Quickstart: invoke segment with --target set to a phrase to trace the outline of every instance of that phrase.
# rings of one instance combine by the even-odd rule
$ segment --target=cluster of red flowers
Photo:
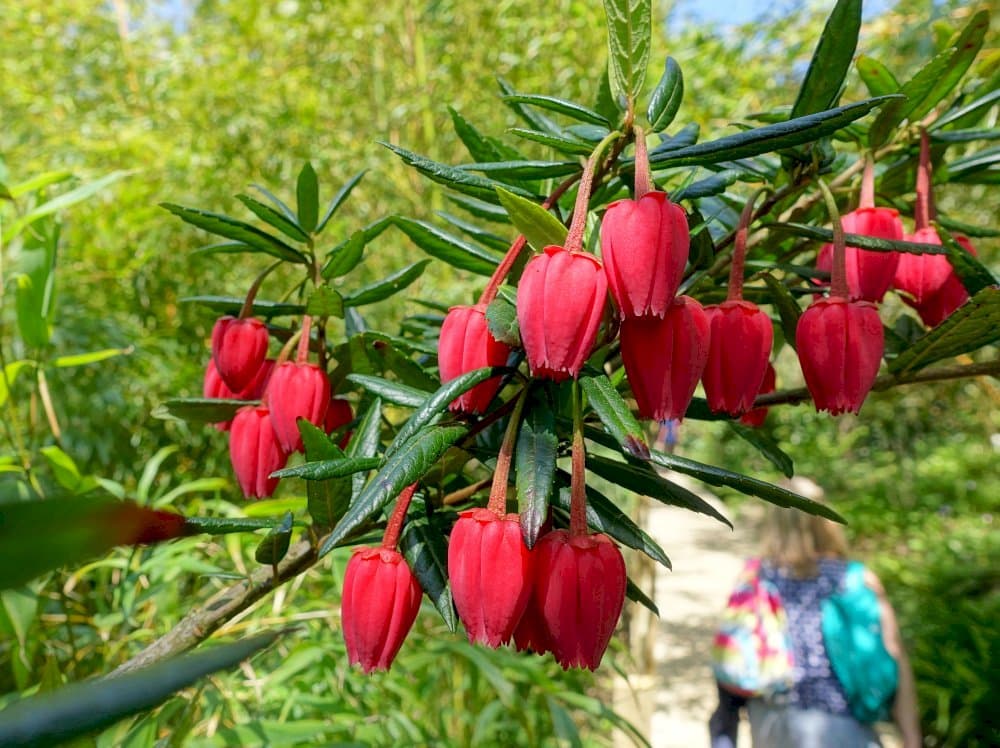
[[[206,370],[203,391],[206,398],[245,400],[261,400],[260,404],[240,407],[232,421],[218,424],[217,429],[230,431],[229,444],[231,461],[241,489],[247,498],[262,498],[272,495],[279,481],[270,474],[284,467],[289,454],[304,449],[297,421],[301,417],[330,434],[353,420],[353,414],[346,400],[332,396],[329,379],[322,367],[307,362],[309,334],[308,322],[304,323],[297,361],[267,359],[268,333],[263,321],[252,317],[238,318],[226,316],[216,321],[212,334],[212,357]]]

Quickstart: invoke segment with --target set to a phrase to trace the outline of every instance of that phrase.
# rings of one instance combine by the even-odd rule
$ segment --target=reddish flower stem
[[[594,176],[602,154],[606,146],[622,135],[618,131],[613,131],[602,140],[595,148],[587,162],[582,175],[575,203],[572,220],[564,246],[569,252],[583,252],[583,238]]]
[[[637,201],[654,189],[651,171],[649,165],[648,151],[644,132],[639,126],[634,127],[635,147],[634,197]]]
[[[311,315],[304,315],[301,330],[301,334],[299,339],[296,360],[297,364],[305,364],[308,359],[310,343],[311,323]]]
[[[917,171],[916,182],[915,229],[918,230],[930,227],[930,222],[934,217],[934,212],[932,189],[932,168],[929,145],[929,139],[926,129],[921,129],[920,153]]]
[[[509,474],[515,444],[528,389],[524,388],[519,396],[509,421],[498,456],[489,498],[487,508],[502,518],[506,513],[506,505]]]
[[[847,299],[850,295],[846,275],[846,251],[843,227],[833,194],[822,179],[818,179],[817,183],[823,194],[832,223],[833,239],[833,259],[831,275],[830,296]]]
[[[743,289],[745,262],[749,226],[752,221],[754,205],[759,196],[768,191],[768,188],[761,188],[752,194],[742,210],[735,237],[728,284],[727,301],[742,300],[743,296]]]
[[[490,304],[495,298],[498,290],[514,265],[526,243],[526,239],[523,235],[519,235],[500,262],[483,291],[479,299],[479,304]],[[580,174],[574,174],[559,184],[556,188],[541,205],[542,209],[549,210],[576,181],[580,178]]]
[[[859,199],[859,209],[875,208],[874,171],[874,162],[871,152],[865,154],[865,163],[862,176],[861,187]]]
[[[383,535],[382,548],[396,550],[404,521],[412,498],[418,486],[417,481],[403,489],[398,498]]]
[[[244,319],[252,315],[254,300],[264,280],[271,272],[282,264],[281,260],[269,266],[256,277],[248,291],[244,302],[238,315],[238,319]]]
[[[293,347],[300,341],[303,329],[301,328],[294,332],[284,344],[280,350],[275,363],[276,366],[283,364],[287,361]]]
[[[571,458],[571,495],[569,532],[572,537],[585,536],[589,533],[586,516],[585,451],[583,432],[581,398],[579,384],[574,379],[572,392],[573,404],[573,416],[574,428]]]

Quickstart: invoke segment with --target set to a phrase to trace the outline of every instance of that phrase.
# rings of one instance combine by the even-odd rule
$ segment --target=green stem
[[[846,251],[843,227],[834,196],[825,182],[821,179],[817,179],[817,183],[823,195],[832,222],[833,238],[833,261],[831,275],[830,297],[849,298],[849,292],[846,275]]]

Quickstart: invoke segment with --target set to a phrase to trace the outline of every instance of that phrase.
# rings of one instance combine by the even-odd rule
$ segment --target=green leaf
[[[860,77],[868,89],[870,95],[874,97],[897,93],[900,87],[898,82],[889,69],[879,61],[864,55],[859,55],[855,63]]]
[[[717,195],[723,193],[730,186],[741,179],[745,179],[745,172],[729,169],[725,169],[704,179],[693,182],[672,193],[671,200],[677,202],[684,200],[693,200]]]
[[[293,524],[293,516],[291,512],[286,512],[279,523],[273,527],[261,541],[255,551],[255,559],[258,563],[268,565],[277,565],[287,553],[290,543]]]
[[[884,239],[863,235],[845,233],[845,245],[868,250],[887,252],[904,252],[914,254],[947,254],[947,250],[943,246],[937,245]],[[833,232],[829,229],[796,223],[765,223],[761,226],[770,230],[785,232],[826,243],[833,242]]]
[[[68,368],[92,364],[121,355],[126,355],[132,353],[134,349],[130,347],[120,349],[116,348],[112,349],[105,349],[84,353],[61,356],[54,358],[51,363],[58,368]]]
[[[450,193],[445,195],[448,200],[474,217],[500,224],[509,224],[509,219],[505,210],[498,205],[493,205],[489,203],[457,193]]]
[[[422,221],[396,215],[391,217],[392,222],[418,246],[432,256],[460,269],[489,277],[499,264],[501,257],[492,252],[458,238]]]
[[[532,246],[539,250],[551,245],[562,246],[565,242],[568,230],[554,215],[534,202],[498,187],[496,191],[496,195],[515,226]]]
[[[579,381],[591,407],[601,420],[606,430],[615,440],[622,451],[627,455],[647,461],[650,455],[649,447],[642,428],[630,409],[608,377],[603,374],[596,375],[584,374]]]
[[[307,493],[307,509],[314,524],[321,531],[329,530],[336,524],[346,511],[352,495],[352,480],[347,477],[330,479],[323,481],[308,481],[306,485]],[[324,432],[304,419],[298,421],[303,440],[307,462],[335,461],[345,459],[345,454]]]
[[[509,101],[505,101],[508,107],[534,129],[558,135],[562,135],[562,129],[546,116],[520,103]],[[514,95],[518,93],[508,81],[498,76],[497,81],[502,94],[506,96]]]
[[[332,533],[324,541],[318,553],[322,558],[363,524],[373,518],[385,505],[398,496],[404,487],[419,480],[455,442],[462,438],[469,430],[465,425],[439,426],[432,425],[422,429],[403,442],[362,490]]]
[[[514,347],[520,347],[521,343],[516,308],[509,300],[498,295],[488,306],[485,315],[490,334],[498,341]]]
[[[538,130],[514,127],[506,131],[530,141],[539,143],[553,148],[559,152],[571,155],[589,155],[594,148],[591,144],[570,136],[558,135]]]
[[[173,419],[209,423],[218,423],[231,420],[241,407],[254,404],[260,401],[248,401],[204,398],[175,398],[166,401],[155,408],[152,413],[154,417],[162,419]]]
[[[485,247],[502,253],[506,252],[510,245],[509,239],[498,235],[481,226],[442,210],[434,212],[453,226],[474,239]]]
[[[44,188],[54,184],[58,184],[69,180],[73,178],[73,172],[62,170],[54,170],[42,173],[10,187],[10,194],[15,199],[21,196]]]
[[[4,405],[9,395],[8,384],[12,388],[21,370],[27,366],[33,367],[37,365],[35,361],[27,360],[18,360],[6,364],[0,377],[0,406]]]
[[[787,286],[769,273],[764,273],[762,277],[770,292],[772,304],[779,314],[782,330],[786,343],[794,349],[796,345],[796,331],[799,318],[801,314],[801,310],[797,302]]]
[[[422,275],[430,260],[422,260],[407,266],[379,281],[359,288],[343,297],[345,307],[353,307],[365,305],[381,301],[392,296],[406,288]]]
[[[308,240],[307,234],[295,223],[291,221],[282,213],[259,201],[245,194],[237,194],[237,199],[259,218],[295,241],[304,242]]]
[[[528,548],[533,548],[548,514],[548,507],[555,474],[558,449],[558,439],[555,429],[555,417],[545,397],[536,395],[529,400],[524,417],[519,428],[515,451],[516,486],[521,520],[522,535]]]
[[[53,471],[53,475],[60,486],[72,492],[76,492],[80,487],[84,479],[72,458],[56,445],[41,447],[40,452]]]
[[[406,150],[387,143],[381,143],[395,153],[407,164],[434,181],[455,190],[487,202],[499,203],[494,188],[501,186],[524,197],[535,198],[533,194],[515,186],[500,183],[474,174],[467,170],[435,162]]]
[[[25,274],[18,274],[16,278],[15,304],[18,329],[25,345],[31,348],[41,348],[48,343],[50,336],[50,328],[43,311],[45,291],[43,287],[36,287],[31,277]]]
[[[948,258],[950,263],[971,297],[985,288],[998,285],[998,279],[994,277],[990,270],[956,241],[949,232],[945,231],[939,223],[935,222],[935,228],[948,253]]]
[[[306,162],[298,175],[296,192],[297,202],[297,211],[299,223],[306,233],[312,233],[317,227],[319,209],[318,196],[318,181],[316,173],[310,162]]]
[[[250,517],[203,517],[193,516],[185,518],[184,535],[188,536],[201,534],[216,535],[249,532],[254,532],[261,529],[272,529],[277,522],[272,518]]]
[[[280,212],[292,223],[297,223],[297,217],[293,211],[289,208],[287,204],[266,188],[258,184],[251,184],[250,186],[257,191],[275,205]]]
[[[900,87],[899,92],[907,97],[885,107],[872,124],[869,134],[870,145],[875,148],[885,142],[892,131],[904,120],[916,122],[929,112],[954,89],[971,65],[982,46],[985,35],[989,27],[989,12],[982,10],[974,15],[955,41],[933,58],[908,81]]]
[[[665,504],[681,507],[710,516],[731,527],[731,523],[708,502],[686,489],[665,479],[652,470],[647,463],[626,463],[614,461],[600,456],[587,454],[587,468],[597,475],[625,488]]]
[[[353,458],[365,457],[370,458],[376,456],[380,446],[382,411],[382,402],[380,398],[375,397],[356,426],[345,451],[347,456]],[[351,495],[355,496],[360,492],[365,482],[365,473],[361,472],[353,474]]]
[[[99,731],[126,717],[154,708],[174,693],[215,672],[232,668],[255,653],[271,645],[278,637],[279,633],[267,633],[229,644],[203,648],[194,653],[168,659],[151,666],[119,676],[81,682],[53,691],[23,699],[5,708],[0,714],[0,744],[24,746],[49,746]]]
[[[627,578],[626,595],[628,599],[641,605],[658,617],[660,616],[658,608],[652,599],[636,585],[631,578]]]
[[[583,122],[610,128],[611,124],[607,118],[595,111],[570,101],[550,96],[529,94],[512,94],[501,97],[505,103],[512,103],[525,104],[556,112],[577,120]]]
[[[837,101],[851,64],[857,44],[862,16],[862,0],[838,0],[827,21],[792,110],[791,118],[799,117],[826,109]]]
[[[433,527],[429,516],[414,518],[408,517],[400,537],[399,546],[401,552],[424,592],[432,602],[452,632],[456,631],[457,622],[448,580],[447,567],[447,548],[444,538],[444,534],[439,527]]]
[[[305,264],[308,262],[305,256],[275,237],[255,227],[227,216],[168,203],[159,203],[162,207],[188,223],[211,233],[246,244],[259,251],[286,261]]]
[[[991,286],[980,291],[939,325],[926,333],[889,363],[889,371],[895,374],[915,371],[937,361],[973,351],[1000,339],[1000,289]]]
[[[769,435],[759,429],[752,428],[733,421],[727,421],[727,425],[739,436],[756,448],[759,452],[787,477],[792,477],[794,473],[794,466],[792,460]]]
[[[3,241],[8,242],[25,228],[41,218],[64,210],[75,204],[88,199],[106,187],[133,173],[128,171],[116,171],[91,182],[83,184],[35,207],[11,223],[3,233]],[[47,176],[54,177],[50,183],[61,181],[66,172],[52,172],[47,175],[42,175],[43,179]],[[32,184],[28,182],[14,187],[12,193],[15,198],[23,193],[25,185]],[[30,189],[37,189],[44,185],[39,185]]]
[[[928,128],[932,132],[936,131],[952,123],[966,118],[979,112],[984,112],[989,110],[996,102],[1000,101],[1000,89],[996,89],[956,109],[951,109],[939,118]]]
[[[365,169],[355,175],[341,188],[330,202],[324,215],[315,231],[316,234],[322,233],[329,221],[333,218],[337,211],[368,171],[369,170]]]
[[[464,165],[456,168],[465,171],[478,171],[490,175],[518,180],[545,179],[562,177],[582,171],[580,163],[576,161],[513,160],[495,162],[486,162]],[[509,190],[515,189],[509,186]]]
[[[327,280],[345,275],[355,268],[360,262],[366,245],[381,234],[393,222],[388,218],[383,218],[353,233],[345,240],[329,251],[321,274]]]
[[[394,381],[377,376],[358,374],[350,374],[346,378],[383,399],[394,404],[413,408],[418,407],[426,401],[430,394],[429,392]]]
[[[181,298],[181,303],[195,303],[221,314],[238,314],[246,300],[242,297],[219,296],[213,295],[201,295]],[[252,308],[252,314],[259,317],[270,318],[277,316],[299,316],[305,313],[305,305],[255,299]]]
[[[344,318],[344,302],[342,296],[330,286],[323,285],[317,287],[310,295],[306,305],[306,314],[319,317],[331,317]]]
[[[883,96],[821,112],[749,130],[714,140],[674,149],[660,151],[656,149],[650,153],[651,167],[662,169],[682,166],[705,165],[768,153],[808,143],[829,135],[866,115],[873,109],[897,98],[893,96]]]
[[[651,32],[651,0],[604,0],[608,28],[610,80],[614,94],[624,97],[630,104],[627,109],[631,110],[642,89],[648,63]]]
[[[516,150],[504,146],[494,139],[483,135],[478,130],[453,108],[449,106],[448,110],[456,133],[468,150],[474,161],[481,162],[489,162],[500,161],[516,156]]]
[[[680,66],[673,58],[668,56],[666,59],[664,72],[651,97],[647,111],[647,118],[653,132],[662,132],[672,123],[682,102],[684,93],[683,75]]]
[[[370,470],[379,468],[383,463],[380,457],[345,457],[343,458],[323,460],[316,462],[311,461],[292,467],[287,467],[272,473],[271,477],[282,478],[299,477],[309,481],[321,481],[349,476],[359,472],[366,472]]]

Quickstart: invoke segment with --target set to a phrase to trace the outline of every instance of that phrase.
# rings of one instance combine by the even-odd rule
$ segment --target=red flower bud
[[[662,318],[677,292],[689,254],[690,237],[685,213],[679,205],[670,202],[665,192],[654,191],[646,194],[638,200],[620,200],[608,206],[601,227],[601,248],[608,288],[624,317],[654,315]]]
[[[767,369],[773,338],[773,330],[770,318],[753,303],[741,300],[730,300],[705,309],[710,321],[710,341],[709,354],[703,376],[703,382],[709,406],[712,411],[738,416],[750,410],[759,391]]]
[[[278,442],[273,429],[269,409],[265,406],[245,406],[238,411],[232,422],[229,447],[232,464],[242,491],[247,498],[264,498],[272,495],[278,484],[278,479],[269,477],[271,473],[284,467],[288,455]]]
[[[759,407],[746,412],[740,419],[740,423],[755,428],[760,428],[766,419],[768,412],[768,407]],[[763,381],[759,390],[758,395],[771,393],[775,390],[776,384],[776,375],[775,370],[772,364],[768,363]]]
[[[470,642],[482,643],[494,648],[509,641],[526,608],[531,590],[531,554],[523,541],[518,514],[500,516],[488,509],[473,509],[461,513],[452,530],[448,551],[448,571],[457,612],[466,629]]]
[[[921,305],[935,293],[941,289],[953,271],[950,263],[945,254],[923,254],[899,253],[900,256],[894,279],[895,288],[910,294],[915,305]],[[918,229],[914,234],[905,236],[906,241],[937,245],[941,245],[941,241],[934,227]]]
[[[564,669],[575,667],[597,668],[607,647],[622,610],[627,580],[624,560],[618,546],[604,534],[572,536],[565,530],[556,530],[542,537],[536,547],[536,569],[533,596],[548,633],[551,650]]]
[[[329,434],[350,423],[354,417],[350,402],[343,398],[335,396],[331,397],[324,421],[324,430]]]
[[[268,345],[268,335],[266,327],[261,320],[254,318],[237,319],[231,316],[224,316],[215,323],[212,333],[212,354],[219,374],[232,392],[241,392],[250,385],[266,357]]]
[[[706,364],[710,345],[710,328],[708,316],[697,301],[687,296],[678,296],[668,308],[664,318],[648,317],[624,318],[621,328],[621,352],[624,365],[641,416],[659,421],[683,418]]]
[[[846,272],[850,298],[881,302],[885,293],[892,285],[899,261],[899,253],[873,251],[847,246],[845,253]],[[897,210],[883,207],[858,208],[842,216],[843,232],[891,240],[903,240],[904,230]],[[821,249],[816,262],[817,270],[832,271],[833,244],[825,244]]]
[[[884,334],[877,308],[872,302],[851,301],[838,297],[816,300],[800,317],[796,331],[797,350],[806,383],[818,411],[826,410],[835,415],[848,411],[857,413],[875,380],[884,349]]]
[[[341,609],[343,631],[350,664],[360,664],[366,674],[376,670],[388,670],[413,624],[419,609],[422,591],[415,577],[399,552],[385,548],[358,548],[354,552],[346,568]]]
[[[903,301],[916,309],[922,321],[929,327],[935,327],[941,323],[969,299],[968,292],[953,268],[942,287],[919,304],[904,296]],[[960,235],[954,238],[960,245],[974,256],[978,254],[968,238]]]
[[[274,431],[283,449],[288,453],[303,450],[303,445],[296,419],[304,418],[317,427],[322,425],[330,404],[331,393],[329,380],[325,372],[317,365],[287,361],[277,366],[272,374],[267,393],[267,401],[271,411],[271,419]]]
[[[592,350],[604,310],[607,282],[599,261],[592,256],[581,252],[571,252],[561,247],[550,246],[527,263],[518,288],[517,313],[521,336],[533,376],[560,381],[577,376]]]
[[[438,358],[441,381],[445,383],[463,374],[487,366],[501,366],[506,364],[510,350],[509,346],[496,340],[489,331],[485,315],[486,305],[455,306],[450,309],[442,325],[438,345]],[[451,410],[471,413],[481,413],[485,411],[500,386],[501,378],[494,377],[469,390],[451,403]]]

